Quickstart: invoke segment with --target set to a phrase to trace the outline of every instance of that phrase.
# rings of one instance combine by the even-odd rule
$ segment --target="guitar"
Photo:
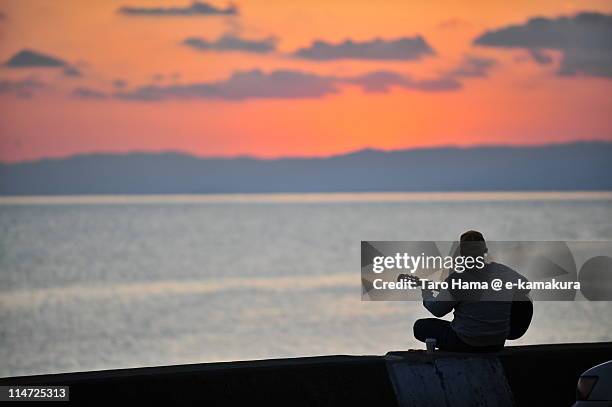
[[[530,298],[525,294],[520,294],[512,303],[510,321],[510,330],[506,339],[514,340],[523,336],[529,328],[533,314],[533,304]]]

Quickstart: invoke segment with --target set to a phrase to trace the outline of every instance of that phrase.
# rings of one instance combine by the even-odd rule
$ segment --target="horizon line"
[[[113,194],[37,195],[0,195],[0,207],[14,205],[54,205],[77,204],[81,205],[116,204],[156,204],[161,203],[188,204],[249,203],[335,203],[358,202],[370,203],[383,202],[500,202],[545,201],[612,201],[612,191],[608,190],[586,191],[577,190],[565,191],[558,190],[542,191],[495,191],[483,190],[481,191],[398,191],[376,192],[340,192],[272,193],[234,193],[164,194]]]

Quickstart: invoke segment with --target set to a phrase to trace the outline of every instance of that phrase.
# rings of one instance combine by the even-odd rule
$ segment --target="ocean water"
[[[452,194],[331,194],[293,195],[114,197],[0,198],[0,376],[188,363],[333,354],[376,354],[422,346],[411,337],[413,320],[427,315],[419,303],[361,302],[360,285],[360,240],[453,240],[466,229],[480,229],[489,240],[612,240],[612,194],[530,193]],[[537,303],[532,328],[516,344],[612,341],[612,314],[607,303],[574,302],[570,303]]]

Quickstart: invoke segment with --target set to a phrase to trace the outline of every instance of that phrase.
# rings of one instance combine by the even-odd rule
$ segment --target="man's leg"
[[[445,332],[450,329],[450,322],[441,319],[433,318],[426,318],[424,319],[420,319],[415,322],[413,327],[413,331],[415,338],[424,343],[427,338],[435,338],[439,347],[448,333]]]
[[[449,321],[434,318],[418,319],[413,326],[413,330],[415,338],[424,343],[427,338],[432,338],[436,339],[436,347],[441,350],[456,352],[495,352],[503,349],[503,345],[497,346],[475,347],[464,343],[456,334],[451,327]]]

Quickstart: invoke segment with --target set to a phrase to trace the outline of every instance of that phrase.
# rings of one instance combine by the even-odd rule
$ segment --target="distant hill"
[[[572,190],[612,190],[612,142],[586,142],[580,143],[531,147],[434,148],[393,151],[362,150],[354,153],[323,158],[292,158],[269,160],[246,158],[203,158],[177,153],[146,153],[78,155],[63,159],[45,160],[12,164],[0,164],[0,195],[123,194],[306,192],[411,191],[445,191]]]

